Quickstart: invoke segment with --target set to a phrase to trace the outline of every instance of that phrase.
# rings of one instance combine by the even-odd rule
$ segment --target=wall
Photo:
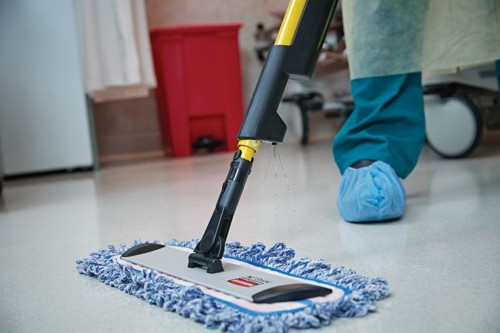
[[[156,102],[154,92],[153,90],[148,97],[98,103],[93,104],[94,121],[97,139],[97,149],[99,153],[99,161],[103,167],[110,163],[140,159],[161,157],[169,154],[168,147],[162,147],[160,127],[158,121]]]

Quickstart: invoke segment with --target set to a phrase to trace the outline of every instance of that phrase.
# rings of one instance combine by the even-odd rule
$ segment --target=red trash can
[[[173,156],[177,157],[195,154],[200,149],[214,151],[236,150],[237,136],[243,117],[240,58],[238,42],[238,31],[242,24],[220,24],[218,25],[208,25],[173,27],[152,30],[150,34],[155,70],[158,83],[157,98],[164,145],[166,147],[170,144]]]

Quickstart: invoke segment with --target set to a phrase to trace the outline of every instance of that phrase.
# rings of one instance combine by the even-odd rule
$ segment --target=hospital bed
[[[426,136],[429,146],[437,153],[446,158],[460,158],[465,157],[472,153],[480,142],[484,131],[500,130],[500,99],[494,63],[477,66],[425,74],[423,78],[426,125]]]

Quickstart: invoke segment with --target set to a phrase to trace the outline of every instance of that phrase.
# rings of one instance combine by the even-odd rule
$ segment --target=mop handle
[[[278,107],[280,103],[287,83],[289,79],[302,80],[308,79],[312,76],[334,13],[338,0],[292,0],[289,4],[274,45],[270,49],[252,97],[249,106],[238,135],[238,139],[260,140],[275,143],[282,143],[286,132],[287,127],[277,112]]]
[[[257,151],[262,140],[274,143],[282,143],[286,132],[286,125],[280,117],[277,112],[284,90],[289,78],[296,79],[307,79],[311,77],[337,4],[338,0],[291,0],[289,4],[274,45],[270,49],[255,89],[247,112],[238,136],[238,149],[231,162],[229,171],[220,194],[214,211],[202,238],[189,258],[188,267],[192,268],[197,267],[206,268],[208,273],[215,273],[223,271],[221,260],[224,253],[225,244],[231,223],[253,163],[253,156]]]

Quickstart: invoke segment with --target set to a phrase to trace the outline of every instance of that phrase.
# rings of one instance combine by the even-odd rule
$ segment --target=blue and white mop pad
[[[211,289],[140,266],[132,264],[119,257],[131,247],[146,242],[136,241],[130,246],[123,244],[119,247],[110,246],[106,249],[91,253],[89,257],[77,261],[77,269],[82,274],[96,277],[102,282],[145,300],[165,310],[174,312],[204,324],[207,328],[230,332],[286,332],[292,328],[317,328],[329,325],[334,318],[363,316],[376,310],[375,303],[389,295],[388,282],[382,278],[370,278],[359,275],[353,270],[340,266],[333,267],[322,260],[294,259],[295,251],[279,242],[267,250],[261,242],[246,248],[237,242],[227,243],[223,259],[225,263],[247,266],[274,274],[293,278],[300,282],[311,283],[329,288],[333,291],[329,295],[297,301],[281,302],[269,304],[258,304]],[[189,252],[197,245],[198,240],[186,241],[172,241],[164,243],[165,246]],[[241,284],[252,284],[256,281],[242,279]]]

